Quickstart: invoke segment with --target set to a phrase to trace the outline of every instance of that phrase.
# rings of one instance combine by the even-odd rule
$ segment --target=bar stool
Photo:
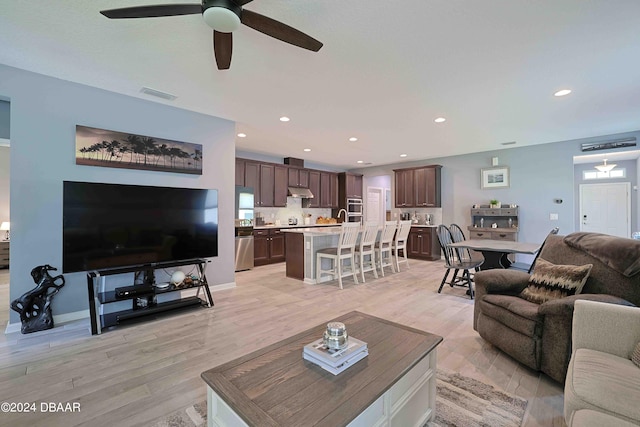
[[[400,221],[398,224],[398,229],[395,235],[392,246],[392,252],[394,256],[396,272],[400,272],[400,262],[407,263],[407,267],[409,266],[408,262],[407,253],[407,241],[408,237],[411,227],[411,221]],[[403,258],[401,261],[399,253],[401,250],[403,254]]]
[[[392,268],[392,272],[395,272],[394,265],[392,259],[392,247],[393,239],[397,229],[397,223],[394,221],[385,221],[383,229],[379,239],[376,243],[376,251],[377,263],[380,269],[381,274],[384,278],[384,268],[389,266]]]
[[[316,282],[320,283],[322,273],[331,275],[334,281],[337,275],[340,289],[343,289],[342,276],[352,275],[355,283],[358,284],[355,257],[355,247],[360,230],[360,223],[342,223],[338,246],[321,249],[316,252]],[[329,259],[331,262],[331,268],[327,270],[322,269],[322,259]],[[350,260],[350,267],[347,272],[343,271],[343,260]]]
[[[359,270],[361,274],[362,282],[365,283],[365,277],[364,273],[367,272],[372,271],[375,278],[378,278],[375,257],[375,245],[378,234],[378,229],[379,227],[377,222],[367,222],[363,228],[359,244],[356,248],[356,252]]]

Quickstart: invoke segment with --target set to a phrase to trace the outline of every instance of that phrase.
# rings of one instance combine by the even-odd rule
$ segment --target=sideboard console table
[[[326,322],[269,346],[204,372],[200,375],[207,385],[208,426],[294,426],[311,425],[334,426],[422,426],[435,418],[436,377],[436,347],[443,341],[442,337],[359,312],[354,311],[332,320],[344,323],[349,335],[367,343],[369,355],[336,376],[302,358],[303,346],[321,337],[326,329]]]
[[[212,307],[214,303],[205,274],[206,265],[208,261],[204,259],[194,259],[190,260],[148,264],[128,267],[97,270],[87,272],[87,281],[92,335],[100,334],[104,328],[115,326],[124,322],[169,311],[191,307]],[[178,285],[166,283],[161,286],[156,282],[156,270],[178,267],[193,266],[196,273],[193,279]],[[107,285],[106,280],[108,276],[123,275],[133,273],[135,280],[124,283],[128,286],[119,288]],[[159,297],[193,288],[197,289],[196,295],[162,301],[158,301]],[[117,307],[113,310],[106,309],[110,303]],[[126,310],[121,307],[127,305]]]

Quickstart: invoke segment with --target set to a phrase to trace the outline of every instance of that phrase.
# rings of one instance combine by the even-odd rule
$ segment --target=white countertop
[[[293,228],[281,230],[284,232],[297,233],[308,235],[325,236],[335,234],[340,234],[342,227],[340,226],[336,226],[334,223],[333,226],[323,227],[313,227]]]
[[[278,225],[270,225],[254,226],[253,228],[258,230],[263,229],[275,229],[273,228],[282,229],[287,229],[304,228],[327,227],[332,227],[341,226],[338,224],[315,224],[303,225],[305,224],[292,225],[284,224]]]

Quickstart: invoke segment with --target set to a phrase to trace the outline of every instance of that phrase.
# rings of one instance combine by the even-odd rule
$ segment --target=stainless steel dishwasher
[[[254,267],[254,247],[253,226],[236,226],[235,231],[235,271],[247,270]]]

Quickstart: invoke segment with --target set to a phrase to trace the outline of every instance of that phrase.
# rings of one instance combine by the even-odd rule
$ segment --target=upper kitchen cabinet
[[[309,188],[309,170],[290,167],[288,170],[288,186],[294,187]]]
[[[343,187],[345,192],[344,197],[347,198],[363,198],[363,176],[360,174],[356,174],[345,172],[338,174],[339,184],[341,188]]]
[[[236,158],[235,163],[235,185],[238,186],[245,186],[245,160]]]
[[[236,158],[236,185],[254,188],[254,203],[255,207],[285,207],[287,202],[288,186],[288,168],[283,165]]]
[[[311,170],[309,172],[309,188],[311,192],[314,196],[314,198],[309,199],[309,203],[308,208],[316,208],[320,207],[321,200],[321,193],[320,188],[321,182],[320,175],[321,175],[319,171]]]
[[[431,165],[419,167],[394,170],[395,176],[395,187],[396,201],[395,206],[399,208],[410,207],[441,207],[441,165]]]
[[[395,206],[399,208],[406,207],[413,207],[415,202],[414,201],[415,186],[414,173],[414,169],[407,169],[403,170],[394,170],[395,180]]]
[[[338,206],[338,195],[337,191],[338,187],[338,176],[334,173],[324,172],[320,172],[320,208],[334,208]]]
[[[437,165],[435,166],[426,167],[416,169],[414,173],[415,185],[415,203],[416,207],[441,207],[441,166]]]

